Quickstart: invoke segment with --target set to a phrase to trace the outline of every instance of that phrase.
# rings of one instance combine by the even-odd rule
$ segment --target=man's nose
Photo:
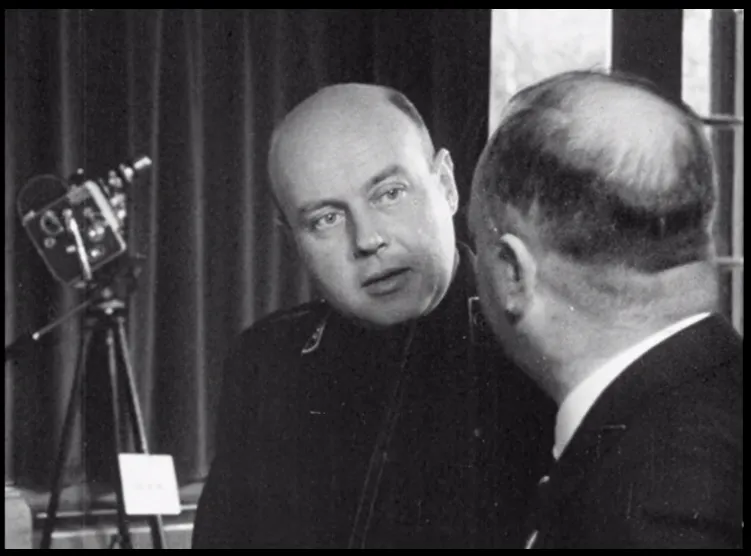
[[[359,215],[354,220],[353,232],[354,236],[354,253],[357,258],[365,257],[375,254],[387,245],[386,235],[380,231],[375,219],[368,215]]]

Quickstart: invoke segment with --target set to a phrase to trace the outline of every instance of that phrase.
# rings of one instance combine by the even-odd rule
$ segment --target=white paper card
[[[125,512],[129,515],[178,515],[182,512],[176,474],[172,455],[126,453],[122,453],[118,456],[122,481]]]

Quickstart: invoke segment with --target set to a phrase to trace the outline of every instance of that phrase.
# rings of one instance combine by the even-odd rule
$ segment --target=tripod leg
[[[82,383],[86,370],[87,358],[92,332],[84,328],[82,341],[74,376],[59,445],[57,459],[55,465],[49,502],[40,545],[40,549],[50,549],[62,487],[62,479],[69,448],[73,426],[81,402],[80,398]]]
[[[118,456],[121,451],[120,432],[120,399],[119,394],[117,365],[115,343],[115,336],[111,327],[107,330],[108,366],[111,390],[111,401],[113,417],[114,457],[115,468],[118,469],[118,478],[115,482],[119,532],[122,548],[127,549],[133,548],[127,524],[124,503],[122,480],[119,471],[119,465]]]
[[[129,354],[129,346],[126,335],[124,322],[123,318],[117,318],[117,328],[121,355],[126,376],[126,398],[136,443],[136,451],[143,454],[149,454],[148,442],[135,383],[135,378]],[[153,515],[148,518],[150,525],[154,549],[167,548],[161,515]]]

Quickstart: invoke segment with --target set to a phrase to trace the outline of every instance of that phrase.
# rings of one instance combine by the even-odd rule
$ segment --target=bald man
[[[459,201],[449,152],[435,149],[429,133],[414,106],[398,91],[364,84],[343,84],[326,87],[296,107],[275,129],[270,146],[269,171],[279,211],[322,298],[291,311],[279,312],[263,319],[241,336],[228,360],[217,437],[217,453],[197,511],[193,548],[465,548],[516,547],[522,544],[524,509],[535,493],[537,476],[548,466],[554,406],[525,375],[509,364],[477,308],[473,276],[473,253],[455,240],[453,220]]]
[[[560,74],[519,92],[509,103],[476,168],[470,206],[470,227],[476,240],[478,285],[483,311],[509,353],[557,403],[553,468],[541,479],[538,510],[530,525],[527,546],[535,548],[730,548],[742,546],[742,378],[743,340],[717,310],[718,280],[712,224],[717,198],[711,154],[700,119],[687,107],[667,99],[649,83],[630,77],[590,72]]]

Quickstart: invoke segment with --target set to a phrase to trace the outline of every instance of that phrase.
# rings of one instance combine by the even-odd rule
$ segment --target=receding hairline
[[[516,100],[516,105],[510,107],[508,117],[513,117],[526,110],[536,110],[544,114],[543,118],[550,133],[565,131],[567,158],[571,165],[586,168],[591,162],[593,152],[600,152],[612,169],[617,169],[625,175],[632,175],[636,183],[657,190],[675,183],[678,169],[674,159],[674,146],[688,144],[691,140],[689,128],[686,124],[686,116],[690,119],[695,115],[688,114],[654,90],[647,88],[639,81],[617,79],[605,81],[599,73],[562,84],[551,81]],[[549,106],[539,100],[543,95],[560,86],[564,88],[558,100],[559,106]],[[636,180],[638,173],[644,173],[646,167],[649,175]]]
[[[521,121],[533,118],[538,122],[535,133],[543,151],[554,150],[557,156],[564,152],[568,164],[581,170],[612,171],[629,178],[636,185],[631,192],[621,190],[619,195],[656,194],[669,191],[677,182],[677,170],[680,157],[692,149],[711,150],[699,116],[687,105],[668,96],[653,83],[641,77],[625,73],[590,70],[575,70],[555,75],[523,89],[513,95],[502,112],[499,124],[482,153],[475,171],[475,180],[481,180],[483,195],[492,183],[494,154],[499,136],[511,129],[521,129]],[[557,132],[559,139],[554,141],[549,138]],[[676,148],[683,149],[684,153],[676,153]],[[541,127],[545,129],[544,135],[539,135]]]
[[[363,106],[372,101],[374,109],[382,103],[386,106],[394,107],[412,123],[420,135],[428,153],[432,155],[434,150],[433,141],[422,116],[410,99],[403,93],[391,87],[379,85],[356,83],[344,83],[326,86],[304,100],[293,108],[272,130],[269,153],[269,158],[273,156],[279,144],[289,130],[294,128],[295,123],[300,119],[332,109],[336,104],[354,101]]]
[[[403,93],[388,86],[353,82],[330,85],[320,89],[295,106],[272,130],[267,159],[267,165],[272,198],[278,212],[285,218],[276,190],[282,182],[278,167],[278,150],[283,141],[295,126],[307,118],[333,109],[339,103],[345,103],[349,100],[357,102],[358,106],[367,107],[371,101],[374,108],[383,106],[396,108],[399,113],[406,117],[417,133],[427,158],[431,160],[435,153],[435,149],[431,135],[422,116],[410,99]]]

